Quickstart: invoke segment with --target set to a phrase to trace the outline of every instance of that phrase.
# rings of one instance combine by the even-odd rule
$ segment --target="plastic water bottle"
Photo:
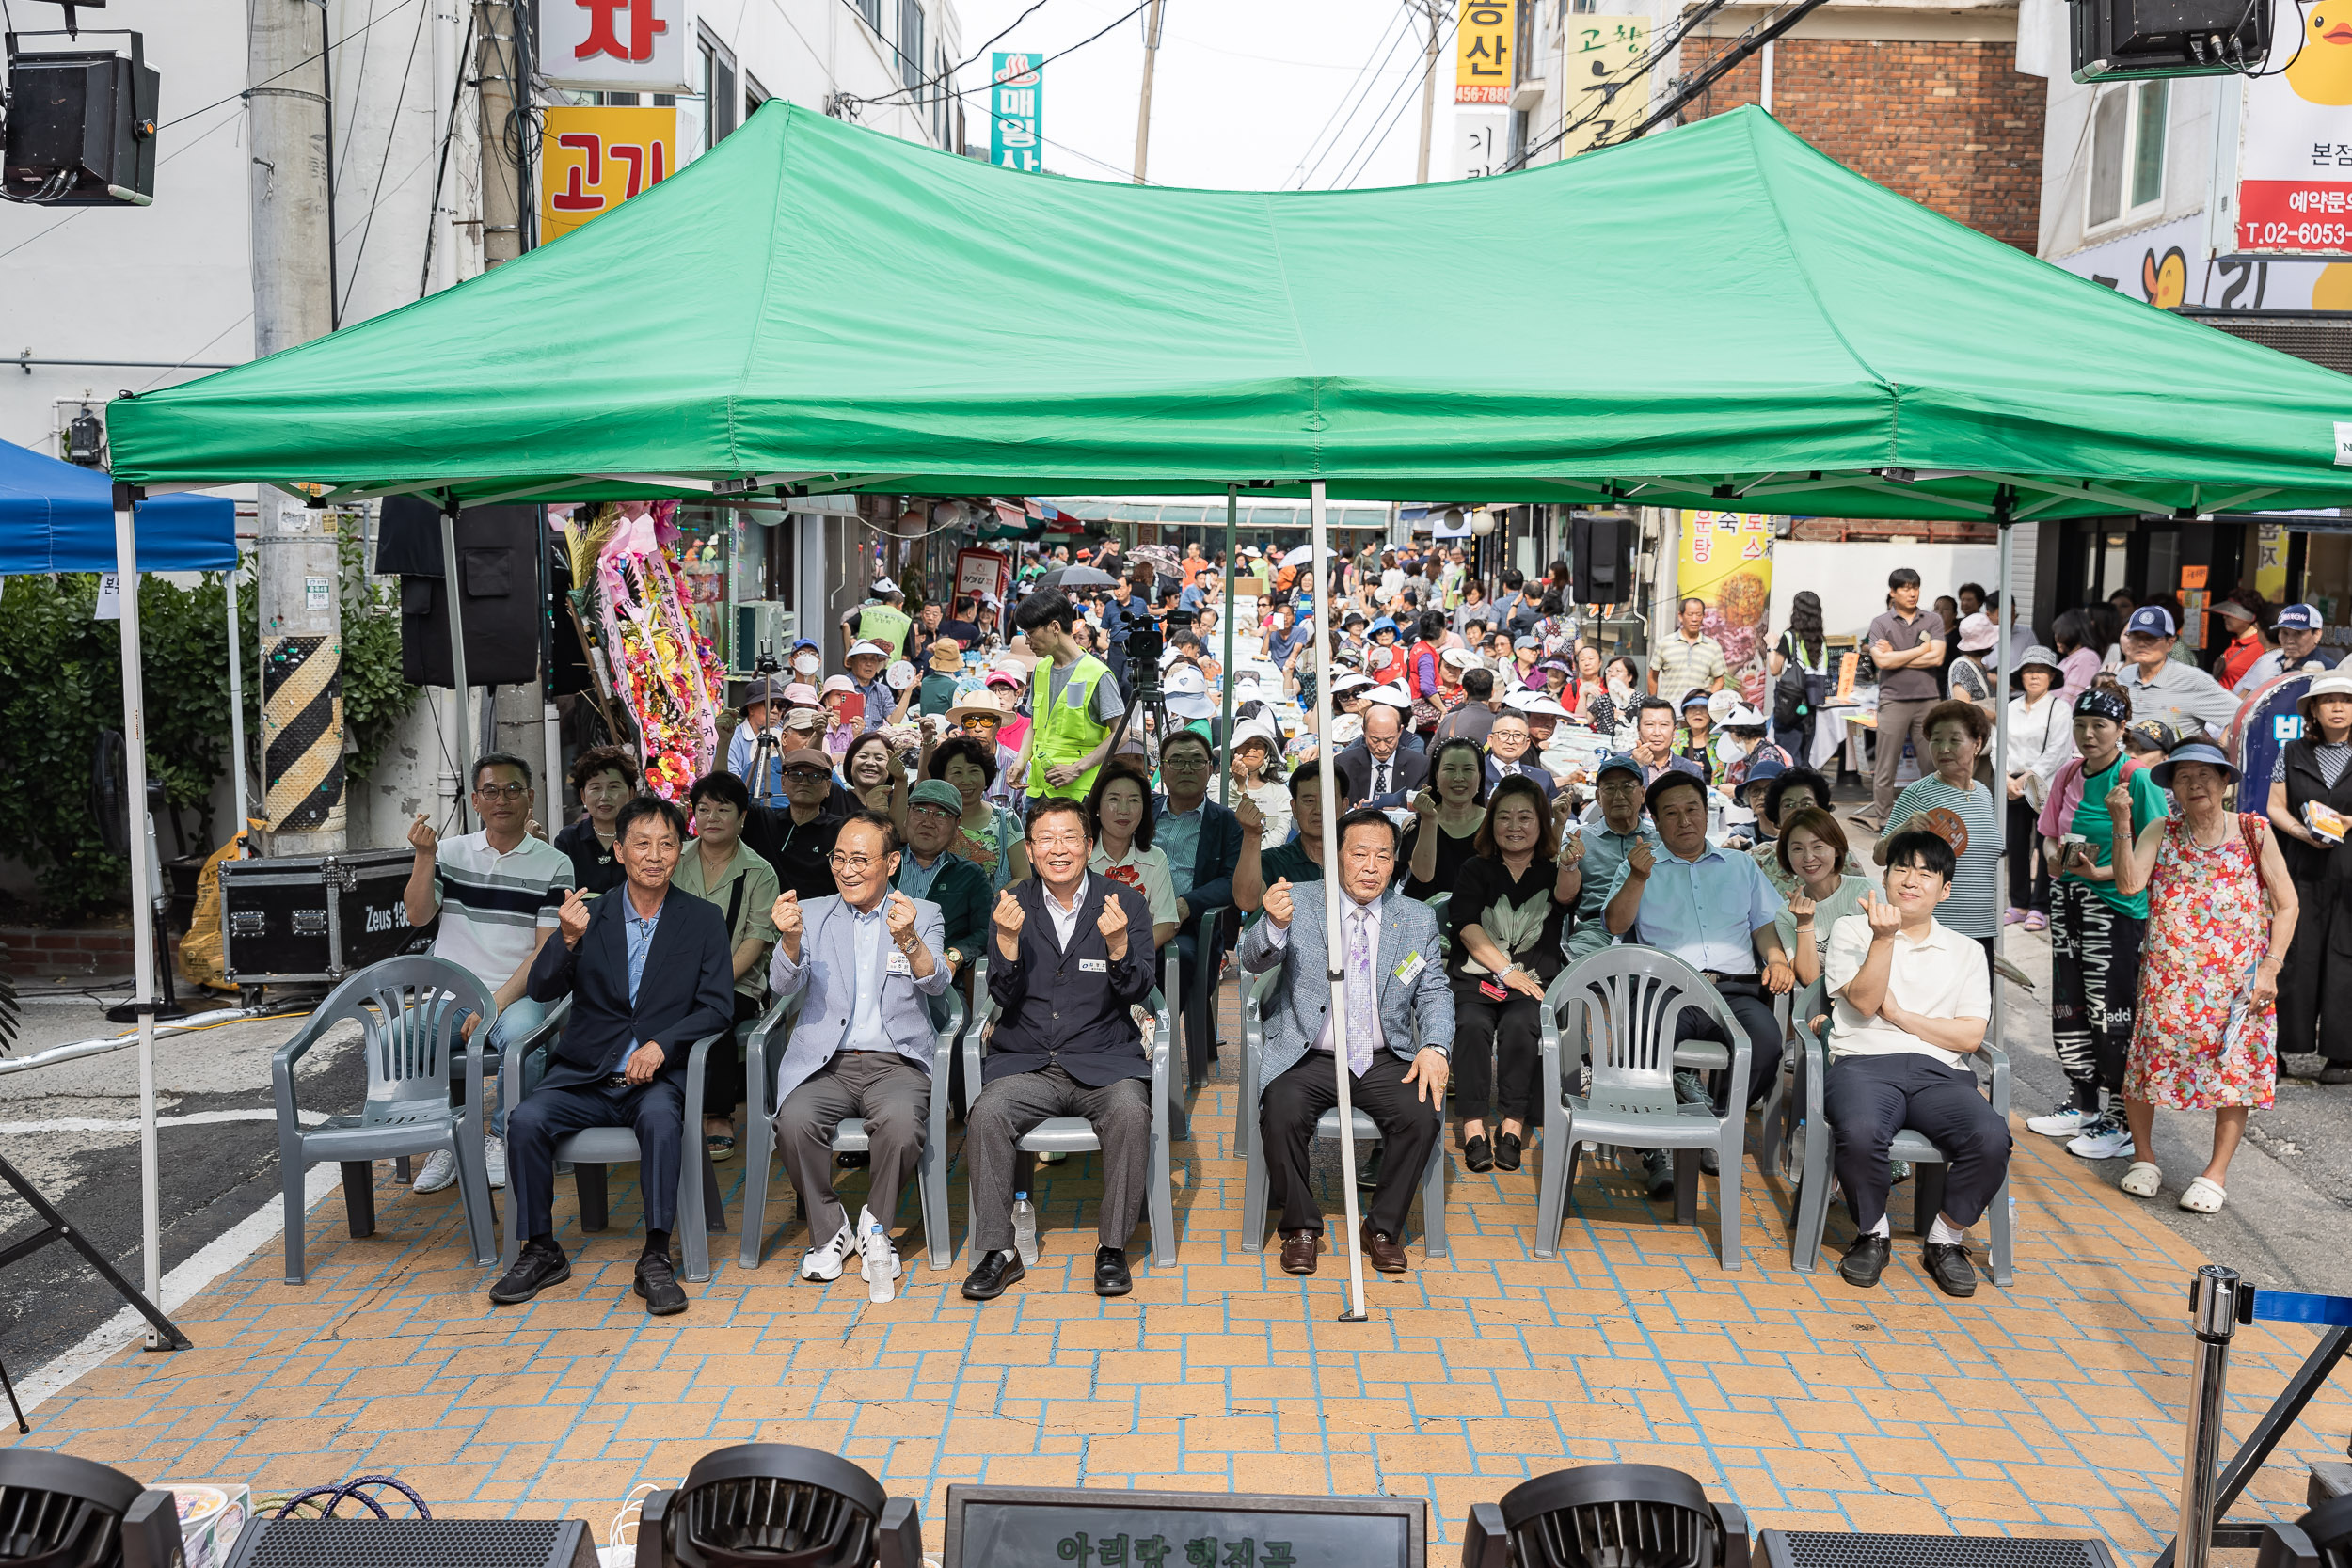
[[[1026,1191],[1015,1193],[1011,1212],[1016,1253],[1025,1266],[1035,1266],[1041,1258],[1037,1236],[1037,1216]]]

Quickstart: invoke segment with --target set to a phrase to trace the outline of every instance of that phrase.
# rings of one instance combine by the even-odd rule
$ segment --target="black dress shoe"
[[[1463,1159],[1466,1169],[1471,1173],[1481,1174],[1492,1169],[1496,1163],[1487,1139],[1483,1134],[1467,1139],[1463,1147]]]
[[[1496,1169],[1506,1172],[1521,1169],[1523,1140],[1518,1135],[1502,1132],[1495,1142],[1494,1164]]]
[[[1858,1237],[1843,1255],[1838,1273],[1847,1282],[1860,1288],[1873,1288],[1878,1284],[1891,1254],[1891,1239],[1884,1235],[1872,1234]]]
[[[1132,1279],[1123,1249],[1104,1246],[1096,1250],[1094,1273],[1094,1291],[1101,1296],[1121,1296],[1132,1291]]]
[[[1720,1175],[1720,1158],[1718,1150],[1710,1147],[1702,1148],[1699,1152],[1699,1168],[1703,1174],[1713,1176]]]
[[[674,1315],[687,1310],[688,1298],[676,1279],[671,1260],[666,1255],[646,1254],[640,1257],[635,1267],[634,1292],[645,1301],[647,1313],[656,1316]]]
[[[490,1289],[489,1299],[497,1305],[514,1305],[531,1300],[539,1290],[567,1281],[571,1276],[568,1256],[558,1248],[543,1250],[527,1243],[519,1253],[514,1265],[505,1272]]]
[[[988,1253],[971,1272],[961,1290],[964,1298],[978,1301],[992,1300],[1001,1295],[1008,1287],[1025,1277],[1025,1270],[1016,1251],[1003,1250]]]
[[[2352,1064],[2342,1064],[2330,1063],[2318,1072],[2315,1081],[2322,1085],[2340,1085],[2352,1084]]]
[[[1367,1218],[1359,1227],[1359,1242],[1376,1273],[1400,1274],[1406,1272],[1409,1266],[1407,1256],[1397,1241],[1373,1227]]]
[[[1284,1234],[1281,1239],[1280,1264],[1285,1273],[1295,1275],[1311,1275],[1316,1272],[1319,1247],[1319,1233],[1310,1229],[1298,1229]]]
[[[1978,1275],[1965,1244],[1927,1242],[1923,1249],[1922,1267],[1934,1284],[1947,1295],[1962,1298],[1973,1296],[1978,1287]]]

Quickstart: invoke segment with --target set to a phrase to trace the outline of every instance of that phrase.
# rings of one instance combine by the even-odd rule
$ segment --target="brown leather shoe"
[[[1409,1266],[1406,1252],[1395,1241],[1374,1229],[1367,1219],[1360,1227],[1360,1243],[1375,1272],[1387,1274],[1399,1274],[1406,1272]]]
[[[1320,1233],[1308,1229],[1300,1229],[1282,1234],[1279,1263],[1285,1273],[1297,1275],[1308,1275],[1316,1273]]]

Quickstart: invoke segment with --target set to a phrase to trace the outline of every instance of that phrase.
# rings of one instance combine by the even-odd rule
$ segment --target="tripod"
[[[778,787],[772,796],[765,791],[771,769],[781,763],[782,746],[778,729],[772,725],[756,734],[745,774],[755,803],[767,805],[773,809],[782,809],[789,804],[781,788],[780,770],[778,774]]]

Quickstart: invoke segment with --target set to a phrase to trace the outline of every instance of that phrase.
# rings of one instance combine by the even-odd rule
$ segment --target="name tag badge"
[[[1078,963],[1079,971],[1083,974],[1107,974],[1107,962],[1104,959],[1092,959],[1081,958]]]
[[[1409,984],[1416,979],[1425,967],[1425,960],[1417,952],[1409,955],[1406,960],[1398,966],[1394,973],[1400,983]]]
[[[912,971],[910,959],[904,953],[894,951],[887,958],[886,970],[889,974],[911,976]]]

